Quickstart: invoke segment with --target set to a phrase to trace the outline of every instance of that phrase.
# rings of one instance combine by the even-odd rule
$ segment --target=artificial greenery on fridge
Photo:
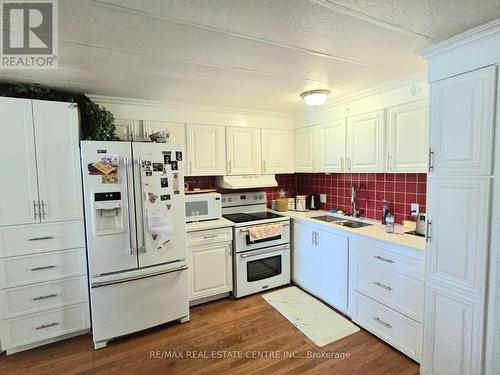
[[[115,141],[113,140],[120,140],[116,134],[116,127],[115,120],[112,113],[102,106],[95,103],[85,95],[54,89],[36,84],[22,83],[8,83],[0,82],[0,96],[14,97],[30,99],[70,102],[78,105],[80,117],[80,138],[84,140]]]

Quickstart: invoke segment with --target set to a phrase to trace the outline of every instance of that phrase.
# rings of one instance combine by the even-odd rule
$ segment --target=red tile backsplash
[[[352,214],[352,206],[350,200],[352,184],[358,189],[358,200],[361,216],[370,219],[380,220],[384,199],[388,202],[390,211],[394,213],[396,222],[400,224],[410,211],[411,203],[419,203],[421,212],[425,212],[426,207],[426,183],[427,177],[425,173],[407,173],[391,174],[379,173],[373,174],[359,173],[306,174],[300,173],[295,175],[297,180],[297,194],[327,194],[327,203],[322,203],[320,208],[327,210],[334,208],[341,209],[348,214]]]
[[[280,186],[262,189],[248,189],[252,190],[266,190],[268,205],[278,197],[278,191],[282,189],[287,192],[287,196],[294,196],[298,194],[326,194],[327,203],[321,203],[320,209],[329,210],[333,208],[341,209],[348,214],[352,214],[352,207],[350,200],[352,184],[358,189],[358,199],[361,216],[370,219],[380,220],[383,201],[387,200],[390,211],[394,213],[396,222],[400,224],[410,211],[411,203],[419,203],[421,213],[426,211],[426,189],[427,175],[423,173],[400,173],[396,174],[380,173],[334,173],[330,174],[318,173],[298,173],[296,174],[280,174],[275,176]],[[185,182],[189,184],[190,188],[216,188],[216,176],[204,176],[202,177],[186,177]],[[220,192],[231,191],[218,189]]]

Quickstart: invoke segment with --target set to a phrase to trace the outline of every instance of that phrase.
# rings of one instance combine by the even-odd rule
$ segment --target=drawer
[[[49,311],[42,313],[29,315],[19,318],[6,320],[2,320],[2,348],[8,350],[17,347],[35,343],[39,341],[50,339],[59,336],[88,329],[90,328],[90,319],[89,304],[86,303]]]
[[[53,280],[67,277],[78,276],[82,276],[87,274],[85,251],[86,250],[82,248],[41,254],[16,257],[0,259],[0,288],[5,288]]]
[[[416,259],[399,254],[393,251],[387,250],[383,248],[359,242],[352,241],[353,248],[359,260],[363,259],[372,261],[384,268],[410,277],[414,277],[420,280],[423,280],[424,272],[424,264],[423,260]]]
[[[61,280],[14,288],[6,289],[0,291],[0,300],[5,301],[0,307],[0,315],[2,319],[28,314],[61,307],[66,305],[82,303],[88,301],[88,285],[87,276],[71,278]]]
[[[193,246],[204,245],[214,243],[225,242],[232,241],[233,237],[233,233],[232,228],[220,228],[216,229],[201,231],[191,232],[187,233],[187,246]]]
[[[44,252],[66,249],[85,247],[84,236],[84,225],[82,220],[77,221],[54,223],[48,223],[10,227],[5,227],[0,229],[0,257],[16,256]]]
[[[379,266],[378,264],[365,259],[361,259],[354,264],[352,278],[352,288],[418,321],[422,323],[423,307],[423,295],[424,291],[423,282],[396,273]]]
[[[420,363],[422,351],[422,325],[382,304],[371,299],[357,292],[353,292],[353,320],[360,325],[383,340]]]

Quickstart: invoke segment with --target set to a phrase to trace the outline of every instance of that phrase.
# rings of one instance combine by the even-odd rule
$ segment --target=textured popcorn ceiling
[[[389,1],[375,0],[150,0],[59,0],[59,71],[0,71],[0,79],[33,81],[91,94],[216,105],[224,105],[261,110],[292,111],[303,105],[298,95],[302,91],[315,88],[330,88],[333,92],[332,97],[338,97],[424,70],[425,62],[415,54],[416,50],[500,16],[500,2],[496,0],[473,1],[415,0]]]

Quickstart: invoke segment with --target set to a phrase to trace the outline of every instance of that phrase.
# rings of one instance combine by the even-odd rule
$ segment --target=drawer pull
[[[59,295],[57,294],[50,294],[48,295],[40,296],[33,298],[33,301],[37,301],[46,299],[51,298],[57,297]]]
[[[386,258],[378,255],[373,257],[375,258],[375,259],[389,263],[394,263],[394,261],[388,258]]]
[[[388,323],[387,323],[379,318],[377,317],[372,317],[373,320],[382,325],[386,327],[387,328],[392,328],[392,326]]]
[[[28,241],[32,241],[47,240],[55,238],[52,236],[46,236],[44,237],[37,237],[28,239]]]
[[[373,282],[373,284],[384,289],[391,291],[393,290],[393,288],[379,282]]]
[[[207,239],[216,238],[219,236],[215,234],[211,234],[213,235],[206,235],[202,238]]]
[[[61,323],[57,322],[53,322],[49,324],[44,324],[37,327],[34,329],[37,330],[44,329],[59,325]]]
[[[52,269],[56,267],[55,265],[50,265],[48,266],[43,266],[30,269],[30,271],[36,271],[43,270]]]

